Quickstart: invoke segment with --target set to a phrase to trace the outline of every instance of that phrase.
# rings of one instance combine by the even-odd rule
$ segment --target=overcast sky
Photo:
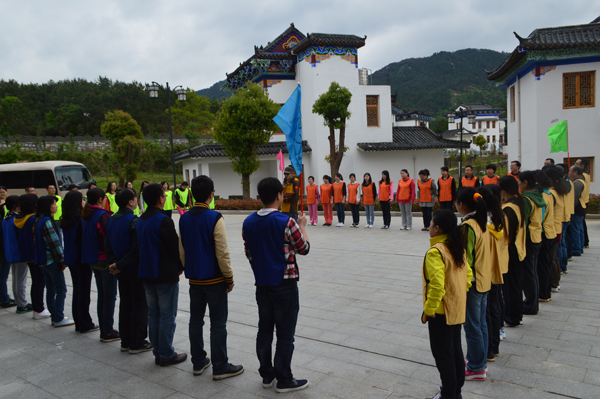
[[[265,45],[286,29],[292,21],[301,32],[340,33],[368,36],[365,47],[360,50],[359,66],[377,70],[392,62],[414,57],[424,57],[440,51],[452,51],[465,48],[484,48],[508,52],[515,48],[517,41],[512,32],[527,36],[536,28],[550,27],[588,23],[600,15],[600,0],[395,0],[306,0],[293,2],[278,0],[241,1],[145,0],[106,0],[100,1],[74,0],[2,0],[0,4],[0,79],[14,79],[23,83],[79,78],[94,80],[103,75],[113,80],[168,83],[173,86],[180,85],[198,90],[213,85],[253,54],[254,45]]]

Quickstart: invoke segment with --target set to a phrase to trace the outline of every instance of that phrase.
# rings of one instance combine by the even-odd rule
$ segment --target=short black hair
[[[149,207],[155,207],[158,205],[160,198],[164,196],[164,191],[162,187],[159,183],[153,183],[146,186],[143,190],[143,194],[144,200]],[[186,183],[187,185],[187,182],[184,182],[181,184]]]
[[[405,172],[406,173],[409,178],[410,176],[410,175],[407,169],[402,169],[401,172]]]
[[[14,211],[15,208],[19,206],[19,196],[15,195],[10,195],[12,196],[8,196],[5,201],[5,206],[8,211]]]
[[[520,168],[521,167],[521,163],[517,160],[511,161],[511,164],[514,163]]]
[[[56,196],[47,195],[39,198],[37,202],[37,216],[39,217],[43,216],[52,217],[51,209],[50,209],[52,204],[56,202]]]
[[[51,186],[53,186],[56,190],[56,185],[52,183],[50,184],[48,184],[46,188],[47,189]]]
[[[494,173],[495,171],[496,173],[497,167],[495,164],[490,164],[486,165],[486,170],[489,169],[493,169]]]
[[[191,191],[194,198],[197,202],[206,202],[214,190],[214,183],[210,177],[203,175],[195,177],[192,181]]]
[[[105,197],[105,192],[101,189],[96,187],[87,191],[87,199],[88,199],[87,203],[91,205],[96,205],[100,199],[106,198]]]
[[[115,201],[117,204],[119,208],[123,208],[127,207],[130,201],[135,199],[137,197],[136,196],[135,192],[131,189],[125,187],[118,190],[117,191],[115,197]]]
[[[38,197],[34,194],[24,194],[19,197],[19,201],[20,213],[26,215],[36,213]]]
[[[546,158],[547,161],[550,161],[550,164],[555,165],[555,160],[552,158]]]
[[[581,176],[583,174],[584,170],[580,166],[574,165],[573,167],[572,165],[572,170],[577,173],[578,176]]]
[[[473,166],[471,165],[467,165],[463,168],[467,169],[465,168],[471,168],[471,170],[473,170]]]
[[[442,166],[440,169],[443,171],[449,172],[449,168],[446,166]]]
[[[328,175],[324,175],[323,178],[323,180],[327,180],[329,184],[330,182],[331,184],[331,177]]]
[[[280,181],[276,178],[268,177],[263,179],[258,183],[257,190],[261,200],[263,204],[267,205],[273,203],[276,199],[278,194],[283,192],[283,187]]]
[[[581,159],[581,164],[585,167],[583,168],[588,168],[590,164],[590,161],[588,159],[584,158],[579,158],[580,161]]]
[[[189,186],[189,183],[187,181],[183,181],[180,185],[180,187],[185,186]]]
[[[312,178],[314,182],[314,180],[315,180],[313,176],[312,175],[307,178],[310,179]]]
[[[36,189],[32,186],[26,186],[25,188],[25,192],[29,191],[29,189]]]
[[[356,177],[355,173],[350,173],[349,178],[353,177],[357,178]]]

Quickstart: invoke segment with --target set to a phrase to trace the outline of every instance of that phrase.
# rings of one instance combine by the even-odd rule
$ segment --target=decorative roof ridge
[[[331,45],[351,46],[359,48],[364,46],[368,35],[361,37],[350,34],[339,34],[317,33],[307,33],[306,37],[289,51],[293,54],[299,54],[296,52],[312,44],[323,45],[328,45],[329,40]]]
[[[276,38],[265,46],[264,49],[261,47],[264,51],[268,52],[272,50],[282,41],[288,36],[293,33],[295,33],[303,39],[307,36],[303,34],[303,33],[296,28],[293,22],[292,22],[289,27]]]

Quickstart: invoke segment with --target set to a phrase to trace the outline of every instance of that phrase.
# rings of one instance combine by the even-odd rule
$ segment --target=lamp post
[[[447,116],[449,123],[456,123],[456,117],[460,118],[460,147],[459,170],[459,182],[462,177],[462,169],[463,147],[463,130],[464,132],[463,124],[463,120],[466,116],[468,119],[468,124],[474,124],[475,122],[476,116],[475,112],[471,111],[463,110],[462,109],[458,111],[451,111]]]
[[[171,106],[170,95],[172,91],[176,91],[179,102],[186,101],[186,90],[181,85],[171,89],[168,82],[166,84],[166,88],[159,84],[153,81],[151,85],[148,87],[149,93],[150,98],[158,98],[158,93],[159,89],[160,89],[166,92],[168,101],[169,126],[170,132],[171,159],[174,185],[172,189],[176,189],[176,176],[174,158],[173,133],[172,125]]]
[[[83,113],[84,117],[85,117],[86,125],[86,135],[90,136],[89,135],[88,124],[88,119],[90,118],[90,114],[88,113]]]

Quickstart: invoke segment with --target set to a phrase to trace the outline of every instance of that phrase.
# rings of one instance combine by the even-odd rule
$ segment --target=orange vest
[[[438,187],[439,189],[438,198],[440,202],[453,201],[452,194],[453,177],[449,176],[445,181],[441,176],[438,180]]]
[[[511,176],[512,177],[516,179],[514,180],[518,180],[518,175],[512,174],[513,173],[508,173],[507,176]]]
[[[467,179],[466,176],[463,176],[461,182],[462,187],[476,187],[477,178],[474,175],[471,179]]]
[[[433,202],[432,194],[431,192],[432,180],[431,178],[425,182],[422,182],[420,178],[418,181],[419,193],[419,202],[427,203],[429,202]]]
[[[410,178],[406,179],[400,179],[400,180],[398,184],[398,189],[397,200],[400,201],[407,201],[410,199],[411,191],[411,183],[414,181]]]
[[[489,176],[485,175],[483,178],[483,185],[494,184],[498,185],[499,178],[500,177],[496,175],[490,178]]]
[[[373,185],[373,181],[367,186],[362,186],[363,198],[362,200],[364,205],[374,205]]]
[[[344,182],[340,182],[340,184],[333,183],[334,203],[342,203],[344,198],[343,192],[343,188],[345,184]]]
[[[331,192],[332,186],[331,184],[327,185],[328,186],[322,185],[320,186],[321,192],[321,204],[327,204],[331,203]]]
[[[359,183],[354,183],[356,184],[348,184],[347,186],[348,202],[351,204],[356,204],[357,202],[357,198]]]
[[[390,199],[390,187],[393,183],[390,181],[389,185],[384,182],[379,184],[380,192],[380,201],[389,201]]]
[[[306,186],[307,196],[307,204],[315,204],[316,202],[316,193],[317,185],[315,184]]]

